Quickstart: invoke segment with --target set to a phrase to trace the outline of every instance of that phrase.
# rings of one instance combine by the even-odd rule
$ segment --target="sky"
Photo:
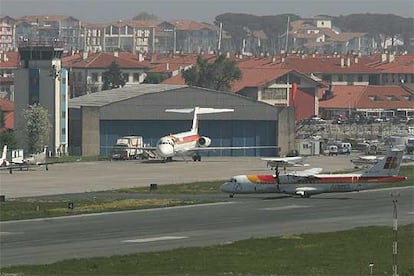
[[[414,17],[414,0],[319,0],[315,1],[307,0],[206,0],[0,0],[0,14],[16,18],[26,15],[70,15],[82,21],[91,22],[109,22],[124,19],[130,19],[141,12],[153,13],[160,19],[166,20],[177,19],[189,19],[206,22],[213,23],[216,16],[223,13],[246,13],[256,15],[275,15],[287,13],[292,13],[304,17],[309,17],[319,15],[327,15],[336,16],[357,13],[370,13],[393,14],[405,17]]]

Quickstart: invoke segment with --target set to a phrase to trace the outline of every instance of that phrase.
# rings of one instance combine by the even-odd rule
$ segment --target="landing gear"
[[[192,158],[194,162],[199,161],[201,161],[201,156],[197,154],[195,156],[194,154]]]
[[[310,198],[310,194],[309,194],[305,192],[299,196],[301,196],[301,198]]]
[[[229,198],[233,198],[234,196],[234,194],[229,194]]]

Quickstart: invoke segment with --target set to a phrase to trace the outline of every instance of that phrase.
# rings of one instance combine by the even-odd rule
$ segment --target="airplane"
[[[13,169],[17,169],[22,170],[24,166],[27,170],[28,170],[30,166],[40,166],[45,165],[45,169],[48,170],[48,165],[51,164],[58,163],[56,162],[47,162],[46,157],[46,155],[47,147],[45,147],[43,152],[36,154],[32,154],[28,157],[24,158],[20,156],[15,158],[12,158],[12,161],[8,161],[7,158],[7,145],[4,145],[0,164],[0,167],[2,167],[9,170],[11,174]]]
[[[236,194],[259,193],[280,193],[294,195],[298,195],[304,198],[308,198],[312,195],[324,193],[346,192],[357,191],[374,188],[381,184],[399,182],[405,180],[406,176],[398,176],[403,153],[403,151],[396,149],[390,149],[385,157],[380,160],[365,172],[361,173],[337,174],[321,174],[315,170],[311,169],[300,173],[292,173],[280,174],[276,171],[276,175],[239,175],[232,178],[220,186],[221,191],[227,193],[232,197]]]
[[[161,158],[165,161],[171,161],[174,156],[191,156],[194,161],[202,161],[199,152],[209,150],[235,150],[246,149],[269,148],[276,148],[276,146],[251,146],[229,147],[210,147],[212,139],[209,137],[199,135],[198,130],[198,115],[203,114],[229,112],[233,112],[235,109],[225,109],[205,108],[197,106],[193,108],[173,109],[166,109],[165,112],[188,113],[194,112],[192,127],[189,131],[182,132],[161,137],[158,141],[156,147],[143,147],[138,149],[148,150],[152,150],[156,152],[157,156]]]
[[[277,171],[279,167],[283,167],[285,170],[287,166],[288,167],[296,167],[309,166],[309,164],[303,164],[304,158],[300,156],[296,156],[294,157],[277,157],[261,158],[261,160],[267,161],[267,167],[271,167],[269,168],[274,169]]]
[[[361,156],[357,156],[359,157],[350,160],[356,167],[363,166],[368,166],[376,164],[378,161],[379,160],[383,158],[384,157],[379,157],[375,155],[363,155]]]

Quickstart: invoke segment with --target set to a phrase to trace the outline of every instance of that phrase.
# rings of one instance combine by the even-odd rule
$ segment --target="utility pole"
[[[393,267],[392,265],[393,276],[398,276],[398,266],[397,262],[398,246],[398,223],[397,204],[398,202],[397,197],[399,197],[399,193],[390,193],[393,198],[393,230],[394,234],[393,247],[392,245],[393,251]]]

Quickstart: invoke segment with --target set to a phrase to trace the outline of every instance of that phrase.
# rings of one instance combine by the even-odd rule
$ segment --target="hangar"
[[[199,133],[212,138],[212,146],[269,146],[277,145],[277,149],[262,149],[207,151],[204,155],[209,156],[267,156],[284,155],[294,149],[294,137],[295,117],[293,108],[275,106],[246,97],[231,93],[184,85],[148,84],[142,84],[137,87],[126,87],[117,89],[102,91],[74,98],[69,100],[69,150],[72,155],[90,156],[95,155],[108,156],[111,148],[115,143],[117,137],[128,135],[143,135],[145,143],[155,146],[158,139],[165,135],[191,129],[192,114],[167,113],[164,109],[173,108],[187,108],[197,106],[219,108],[233,108],[235,112],[212,114],[204,114],[199,116]]]

